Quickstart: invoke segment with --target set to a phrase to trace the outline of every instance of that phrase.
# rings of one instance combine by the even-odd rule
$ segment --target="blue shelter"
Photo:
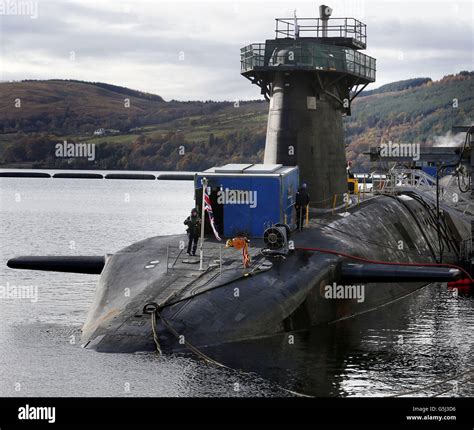
[[[277,223],[286,223],[293,227],[295,215],[293,207],[299,182],[299,172],[298,167],[286,167],[279,164],[228,164],[221,167],[214,167],[195,175],[195,192],[196,206],[200,207],[202,200],[202,179],[207,178],[207,193],[210,198],[216,225],[218,232],[226,237],[232,237],[243,233],[249,237],[262,237],[265,229],[270,226]],[[206,215],[206,233],[211,233],[208,217]]]

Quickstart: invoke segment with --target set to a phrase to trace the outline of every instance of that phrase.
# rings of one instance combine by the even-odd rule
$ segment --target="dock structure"
[[[44,178],[67,179],[103,179],[126,180],[194,180],[195,172],[187,171],[159,172],[135,171],[106,171],[64,170],[18,169],[0,169],[0,178]]]

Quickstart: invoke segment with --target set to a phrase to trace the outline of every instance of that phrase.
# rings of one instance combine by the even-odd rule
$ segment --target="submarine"
[[[361,200],[348,178],[342,118],[351,113],[352,100],[369,84],[375,81],[376,60],[360,52],[366,48],[366,25],[354,18],[332,18],[332,8],[322,4],[318,18],[277,18],[275,38],[241,48],[241,75],[257,86],[269,104],[268,124],[263,164],[225,164],[196,173],[193,181],[196,206],[202,220],[198,257],[186,254],[187,234],[150,237],[106,256],[23,256],[10,259],[7,264],[10,268],[95,274],[100,275],[91,307],[83,327],[81,345],[95,351],[128,353],[157,350],[162,353],[190,351],[197,353],[203,348],[294,332],[351,318],[357,318],[399,300],[408,300],[414,292],[438,282],[472,283],[472,212],[470,208],[471,193],[456,189],[462,175],[471,176],[471,127],[466,127],[466,144],[450,157],[450,166],[456,173],[446,185],[440,178],[446,166],[440,162],[435,180],[430,183],[421,171],[409,170],[392,171],[373,192]],[[307,185],[310,201],[299,228],[295,208],[297,194],[303,183]],[[450,197],[456,192],[461,196],[456,201]]]

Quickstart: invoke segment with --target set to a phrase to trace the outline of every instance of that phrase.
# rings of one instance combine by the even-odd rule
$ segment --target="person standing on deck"
[[[198,242],[200,234],[200,230],[201,220],[199,216],[196,208],[192,208],[191,215],[187,217],[184,223],[187,226],[188,242],[187,254],[195,256]],[[192,255],[191,252],[191,247],[192,249]]]
[[[295,205],[297,220],[297,229],[302,231],[303,226],[303,222],[306,215],[307,206],[309,205],[310,199],[309,195],[307,192],[307,186],[304,182],[299,189],[296,194]]]
[[[352,172],[352,161],[348,161],[346,165],[346,167],[347,175],[348,179],[354,179],[354,174]]]

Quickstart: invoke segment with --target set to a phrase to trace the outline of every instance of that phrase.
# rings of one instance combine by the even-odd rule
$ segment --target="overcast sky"
[[[299,17],[317,17],[319,3],[311,1],[195,1],[191,2],[177,1],[56,1],[0,0],[0,80],[43,79],[57,78],[107,82],[161,95],[167,100],[228,100],[260,98],[259,89],[240,76],[239,52],[242,46],[274,37],[274,18],[292,16],[295,8]],[[377,82],[371,88],[396,80],[427,76],[438,79],[447,74],[474,69],[474,10],[472,1],[363,1],[329,0],[325,3],[333,8],[333,17],[354,17],[367,24],[368,48],[365,53],[377,59]]]

